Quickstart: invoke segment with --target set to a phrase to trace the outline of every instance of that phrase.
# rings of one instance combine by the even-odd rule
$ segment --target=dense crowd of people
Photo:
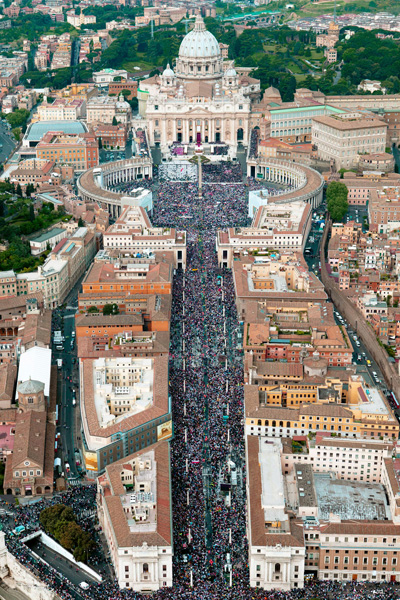
[[[211,162],[203,165],[203,183],[216,183],[220,184],[241,183],[243,179],[242,169],[240,163],[228,161],[222,162]]]
[[[171,444],[171,462],[174,540],[173,588],[162,588],[153,596],[160,600],[295,600],[317,598],[324,600],[396,600],[399,596],[396,585],[352,582],[346,585],[336,582],[307,582],[305,589],[295,589],[288,593],[250,588],[247,557],[246,520],[246,479],[243,432],[243,372],[242,355],[238,348],[238,323],[235,305],[233,280],[230,272],[219,268],[215,247],[216,229],[247,224],[247,185],[237,182],[232,183],[224,164],[220,169],[210,169],[210,175],[226,185],[217,186],[205,183],[201,197],[196,183],[165,182],[159,185],[154,201],[153,222],[155,226],[175,226],[187,230],[188,253],[186,273],[178,272],[174,280],[170,357],[170,392],[172,397],[175,438]],[[8,537],[8,548],[33,572],[65,600],[79,597],[88,600],[144,600],[147,596],[128,589],[121,590],[103,567],[104,581],[100,584],[91,584],[88,590],[75,589],[60,573],[38,561],[24,545]],[[71,506],[79,518],[95,506],[95,487],[90,486],[72,490],[58,498],[15,509],[15,524],[23,524],[32,530],[37,529],[40,511],[50,502],[63,502]],[[97,536],[93,521],[86,519],[87,527]]]
[[[249,157],[252,158],[257,158],[258,156],[258,146],[260,134],[260,130],[258,129],[253,128],[251,132],[250,139]]]

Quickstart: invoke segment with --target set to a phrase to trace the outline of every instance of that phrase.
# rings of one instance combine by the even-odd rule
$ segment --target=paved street
[[[56,569],[76,586],[78,586],[82,581],[86,581],[88,583],[97,583],[95,579],[65,558],[47,547],[36,538],[26,544],[34,551],[34,552],[46,562]]]
[[[0,120],[0,143],[2,146],[0,149],[0,162],[4,162],[10,154],[15,147],[17,143],[10,129],[9,129],[4,121]]]
[[[53,343],[54,360],[61,358],[63,362],[62,368],[59,372],[58,387],[58,396],[60,400],[59,409],[59,419],[57,431],[61,434],[61,450],[57,453],[62,460],[64,474],[71,484],[80,482],[81,478],[76,465],[75,449],[80,447],[78,436],[80,439],[80,428],[75,427],[80,418],[79,409],[79,386],[78,365],[75,338],[71,335],[74,330],[75,316],[77,308],[77,295],[80,284],[80,280],[69,295],[66,301],[66,307],[58,309],[53,315],[53,331],[61,329],[65,338],[62,351],[57,351]],[[69,463],[70,471],[66,470],[65,463]],[[73,405],[74,391],[76,404]]]

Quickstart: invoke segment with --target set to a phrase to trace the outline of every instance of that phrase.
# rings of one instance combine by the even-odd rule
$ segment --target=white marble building
[[[164,153],[172,143],[177,142],[185,145],[223,143],[235,148],[238,142],[249,143],[251,104],[260,97],[260,81],[248,76],[249,69],[235,70],[232,61],[224,61],[217,40],[205,27],[202,17],[197,16],[194,29],[187,34],[182,41],[174,71],[168,65],[161,76],[155,76],[141,82],[138,94],[140,115],[147,119],[150,144],[160,146]]]
[[[106,467],[105,473],[97,479],[97,497],[98,517],[107,542],[120,589],[129,588],[137,592],[150,593],[164,587],[171,587],[173,583],[172,570],[172,516],[170,492],[170,468],[169,443],[164,441],[140,451]]]
[[[250,586],[270,590],[277,589],[285,591],[304,587],[305,549],[303,530],[292,517],[286,506],[285,487],[281,466],[280,440],[273,440],[262,437],[246,436],[247,470],[247,531],[249,543],[249,564]]]

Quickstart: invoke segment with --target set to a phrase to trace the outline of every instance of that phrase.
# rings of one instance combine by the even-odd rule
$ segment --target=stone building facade
[[[161,76],[155,76],[142,82],[138,91],[139,107],[140,114],[147,119],[150,144],[159,146],[165,151],[175,142],[185,144],[224,143],[235,148],[238,142],[248,143],[252,99],[258,99],[260,92],[260,81],[234,70],[232,61],[223,62],[220,47],[216,39],[205,27],[202,17],[198,16],[193,30],[186,35],[182,42],[174,71],[168,66]]]

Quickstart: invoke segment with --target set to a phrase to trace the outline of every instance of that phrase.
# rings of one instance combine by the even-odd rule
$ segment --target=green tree
[[[84,227],[85,225],[85,224],[82,218],[80,216],[78,223],[78,227]]]
[[[119,123],[118,122],[115,116],[114,116],[112,121],[112,125],[115,126]]]
[[[20,183],[18,183],[17,186],[16,190],[16,194],[20,197],[24,196],[23,195],[22,190]]]
[[[91,306],[89,307],[87,312],[91,314],[98,313],[99,311],[97,307],[95,306]]]
[[[98,140],[98,148],[101,149],[102,149],[103,146],[101,136]]]
[[[118,305],[114,303],[115,304],[105,304],[103,308],[103,315],[114,315],[119,314],[119,310]]]
[[[348,190],[346,185],[342,183],[338,182],[333,182],[328,185],[326,194],[328,210],[334,222],[335,221],[342,221],[344,217],[348,211]]]

